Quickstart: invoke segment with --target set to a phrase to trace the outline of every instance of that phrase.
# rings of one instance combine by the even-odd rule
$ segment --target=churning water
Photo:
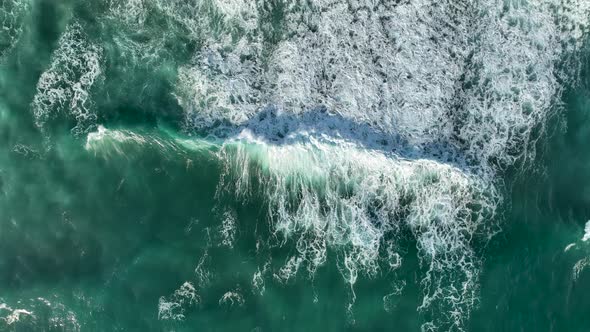
[[[10,331],[292,331],[326,330],[473,331],[587,331],[590,327],[590,272],[590,225],[590,153],[586,143],[590,138],[590,2],[586,0],[292,0],[104,0],[90,1],[4,0],[0,6],[0,329]]]

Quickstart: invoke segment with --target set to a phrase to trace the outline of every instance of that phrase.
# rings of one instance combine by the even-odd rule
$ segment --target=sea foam
[[[53,53],[51,65],[46,71],[42,73],[37,84],[37,91],[32,104],[33,112],[37,126],[42,128],[46,122],[59,116],[74,122],[76,126],[71,130],[76,134],[86,133],[95,123],[97,118],[90,95],[91,89],[102,73],[101,64],[102,48],[88,41],[82,27],[77,23],[71,23],[59,40],[59,46]]]
[[[584,1],[435,1],[421,0],[390,2],[362,0],[323,0],[283,3],[256,1],[145,1],[129,2],[132,24],[143,25],[147,10],[162,15],[202,47],[193,56],[192,60],[179,68],[175,95],[184,112],[186,133],[198,133],[220,142],[214,153],[225,170],[218,191],[242,199],[255,195],[253,188],[262,188],[274,236],[295,241],[297,250],[279,269],[269,272],[267,265],[260,267],[251,280],[258,291],[263,292],[266,277],[285,282],[305,270],[311,276],[327,262],[329,250],[337,252],[337,265],[352,291],[359,275],[376,276],[385,268],[398,269],[404,260],[396,242],[406,230],[414,236],[422,269],[421,280],[424,295],[419,309],[433,317],[422,329],[464,330],[471,311],[476,304],[481,260],[475,244],[489,240],[499,229],[495,209],[502,202],[500,172],[510,165],[527,166],[535,156],[536,141],[544,135],[545,122],[559,111],[559,101],[565,88],[576,81],[576,52],[588,31],[589,5]],[[386,309],[403,290],[400,281],[394,292],[383,297]]]

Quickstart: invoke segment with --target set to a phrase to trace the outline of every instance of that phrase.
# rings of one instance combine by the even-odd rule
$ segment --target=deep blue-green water
[[[309,0],[0,0],[0,331],[590,331],[590,57],[590,2],[583,0],[398,0]]]

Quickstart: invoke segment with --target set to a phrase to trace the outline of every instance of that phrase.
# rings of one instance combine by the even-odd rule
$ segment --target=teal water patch
[[[585,145],[588,104],[587,37],[590,9],[586,1],[405,1],[397,2],[333,1],[287,2],[235,0],[179,1],[142,0],[68,1],[62,2],[11,0],[1,3],[0,80],[0,331],[67,331],[320,330],[554,330],[583,331],[588,330],[586,290],[590,260],[585,226],[588,219]]]

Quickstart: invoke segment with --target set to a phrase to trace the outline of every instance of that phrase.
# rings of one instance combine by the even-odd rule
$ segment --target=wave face
[[[238,250],[240,237],[256,240],[256,267],[250,275],[248,288],[261,296],[270,285],[288,285],[298,277],[317,278],[324,267],[334,264],[350,293],[344,306],[351,324],[355,321],[356,286],[359,280],[387,276],[390,287],[382,292],[384,309],[393,311],[392,300],[404,294],[406,260],[417,260],[415,275],[422,296],[418,304],[422,330],[466,331],[472,313],[479,303],[480,277],[487,243],[501,230],[502,215],[498,212],[505,199],[504,172],[532,168],[539,140],[545,137],[548,122],[561,112],[563,92],[579,83],[581,64],[579,54],[588,32],[590,3],[584,0],[479,1],[463,0],[401,0],[397,1],[351,0],[272,1],[252,0],[106,0],[73,7],[73,14],[67,19],[36,85],[30,107],[33,121],[47,141],[55,137],[55,127],[67,126],[78,140],[85,140],[84,153],[108,164],[121,160],[138,160],[145,151],[187,164],[185,170],[198,173],[200,160],[218,170],[213,212],[219,215],[218,236],[208,236],[208,247]],[[213,280],[209,249],[205,249],[191,279],[159,298],[157,316],[160,321],[182,321],[202,304]],[[7,32],[0,40],[0,60],[18,44],[29,8],[28,3],[11,0],[2,3],[1,19]],[[226,207],[228,201],[262,205],[267,230],[245,236],[240,228],[239,213]],[[216,302],[225,309],[246,306],[243,284],[224,293]],[[11,326],[20,315],[36,320],[34,311],[6,309]],[[142,121],[159,123],[159,129],[140,129]],[[271,253],[288,250],[278,263]],[[117,192],[126,185],[121,180]]]

